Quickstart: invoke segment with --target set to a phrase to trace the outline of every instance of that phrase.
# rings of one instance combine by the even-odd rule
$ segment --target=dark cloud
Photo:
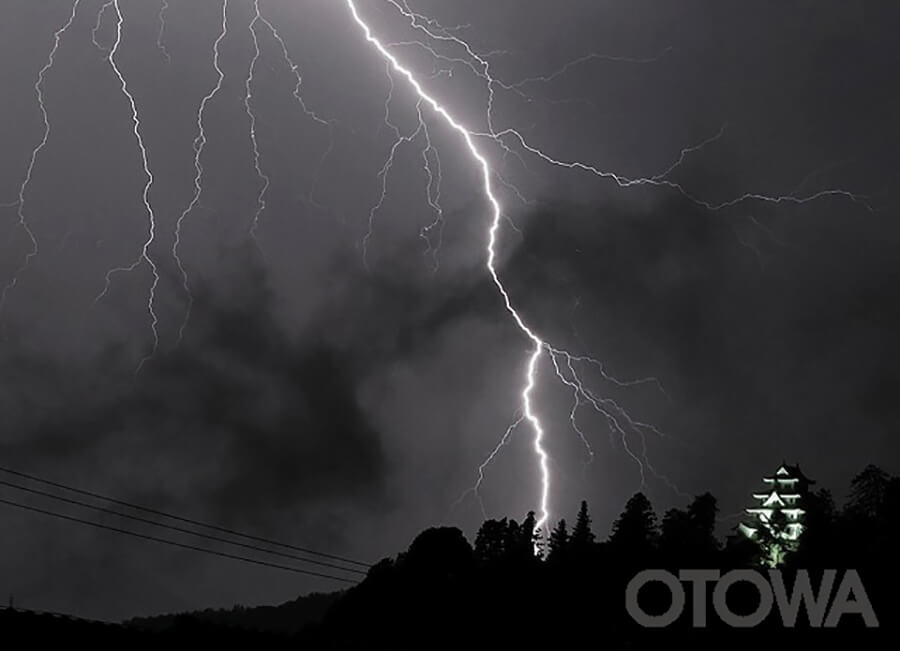
[[[186,338],[178,348],[160,355],[132,377],[127,370],[128,355],[113,347],[86,367],[67,367],[36,357],[6,359],[4,366],[18,382],[4,389],[5,429],[14,439],[3,442],[3,455],[9,465],[24,468],[43,468],[60,480],[91,468],[121,482],[115,489],[116,495],[163,508],[204,510],[216,521],[272,528],[272,522],[292,510],[302,520],[307,506],[320,508],[325,504],[354,503],[356,508],[378,508],[384,499],[383,481],[388,465],[381,449],[381,436],[368,422],[357,401],[354,362],[326,342],[313,339],[300,340],[284,331],[273,319],[272,299],[261,270],[246,253],[242,258],[242,285],[198,291]],[[83,469],[78,473],[66,472],[66,468]]]

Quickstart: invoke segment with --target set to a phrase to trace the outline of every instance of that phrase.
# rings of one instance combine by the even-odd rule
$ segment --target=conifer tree
[[[571,536],[570,543],[570,548],[577,552],[581,552],[585,551],[591,547],[596,539],[591,529],[591,519],[589,514],[587,502],[582,501]]]
[[[569,543],[569,535],[566,520],[561,519],[550,535],[548,543],[549,548],[548,553],[548,561],[554,561],[561,559],[564,555]]]

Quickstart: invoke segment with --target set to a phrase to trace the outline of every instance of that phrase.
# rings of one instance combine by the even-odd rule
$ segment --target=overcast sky
[[[148,265],[115,276],[100,302],[106,272],[135,262],[147,235],[143,172],[127,101],[104,53],[91,42],[102,0],[83,0],[43,85],[51,136],[37,158],[23,210],[40,250],[18,274],[31,246],[14,206],[32,153],[44,133],[33,85],[71,8],[71,0],[5,0],[0,16],[0,283],[15,282],[0,313],[0,464],[175,512],[365,560],[395,554],[423,527],[447,522],[473,534],[483,515],[472,494],[457,502],[516,415],[530,344],[509,316],[484,267],[490,214],[478,170],[456,131],[422,108],[442,169],[443,242],[435,256],[419,233],[436,218],[428,203],[423,134],[398,148],[380,210],[380,173],[396,137],[384,113],[403,135],[416,131],[416,96],[399,75],[392,87],[383,62],[339,0],[259,0],[302,74],[301,98],[331,128],[307,116],[293,96],[296,80],[270,32],[258,23],[260,49],[252,92],[260,169],[271,180],[253,240],[250,236],[262,183],[254,164],[244,96],[252,52],[250,0],[231,0],[219,59],[225,82],[206,110],[203,194],[183,223],[180,251],[195,300],[181,342],[177,338],[189,303],[172,252],[176,222],[192,199],[198,104],[216,83],[211,50],[221,28],[221,0],[169,0],[161,50],[158,0],[120,0],[124,26],[117,61],[135,99],[152,174],[156,238],[147,251],[158,266],[159,351],[134,375],[151,346]],[[660,431],[646,429],[645,490],[660,513],[705,490],[718,495],[724,516],[740,511],[761,478],[785,458],[842,498],[851,477],[870,461],[899,472],[900,261],[897,47],[900,7],[882,2],[408,0],[489,58],[494,77],[521,92],[496,89],[493,127],[515,129],[549,156],[634,178],[662,174],[689,148],[709,140],[666,177],[703,202],[719,204],[748,193],[805,197],[840,188],[865,200],[832,193],[803,204],[752,199],[712,211],[669,187],[624,187],[586,172],[554,167],[508,140],[509,150],[478,140],[495,173],[505,216],[498,247],[500,274],[524,319],[552,345],[602,360],[605,368],[580,366],[589,388]],[[0,512],[0,588],[26,607],[108,618],[240,603],[275,603],[330,584],[155,546],[3,508]],[[593,460],[569,423],[573,392],[556,378],[545,354],[533,400],[545,428],[552,475],[551,518],[572,517],[581,498],[590,501],[599,537],[641,483],[641,471],[603,419],[582,405],[576,421],[593,450]],[[391,49],[459,121],[474,131],[486,131],[487,86],[465,65],[466,51],[445,41],[429,44],[454,61],[438,60],[414,44]],[[539,483],[530,430],[522,424],[487,471],[480,491],[488,517],[521,516],[538,506]],[[422,38],[386,0],[358,0],[359,11],[386,44]],[[115,41],[115,12],[107,11],[95,35],[102,49]],[[655,378],[660,381],[619,387],[604,377]],[[642,458],[642,441],[633,431],[625,441]]]

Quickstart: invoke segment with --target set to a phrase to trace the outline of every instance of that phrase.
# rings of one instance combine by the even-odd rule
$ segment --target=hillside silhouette
[[[837,642],[869,643],[892,640],[900,575],[897,551],[900,546],[900,479],[870,465],[854,478],[845,504],[839,508],[828,489],[811,492],[804,499],[808,525],[797,549],[788,554],[783,570],[788,586],[796,569],[809,569],[816,587],[823,569],[857,569],[880,622],[879,629],[865,629],[860,615],[846,615],[835,629],[811,629],[802,610],[796,628],[784,629],[776,610],[756,629],[730,629],[711,615],[707,629],[693,629],[688,611],[667,629],[643,629],[630,618],[625,609],[625,587],[636,573],[646,568],[711,569],[759,568],[764,551],[735,530],[724,541],[717,538],[718,508],[714,495],[697,495],[685,509],[669,509],[659,518],[646,496],[639,492],[630,498],[607,536],[600,538],[592,528],[589,506],[583,501],[573,523],[559,521],[546,539],[535,535],[535,513],[529,513],[520,521],[508,518],[486,520],[471,543],[457,527],[434,527],[419,533],[407,550],[372,567],[363,581],[343,592],[311,595],[277,606],[204,611],[139,619],[113,625],[5,609],[0,612],[0,629],[11,634],[26,634],[34,643],[78,640],[127,644],[132,648],[155,648],[168,643],[246,643],[272,648],[484,648],[554,648],[577,644],[609,649],[638,649],[664,646],[755,648],[770,644],[832,647]],[[733,612],[752,612],[759,597],[735,587],[727,597]],[[640,601],[646,612],[667,610],[668,593],[647,588]]]

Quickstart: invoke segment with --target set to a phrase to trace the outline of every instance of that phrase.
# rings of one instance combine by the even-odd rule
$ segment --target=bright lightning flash
[[[490,164],[475,143],[473,133],[454,118],[442,104],[426,92],[414,74],[399,61],[372,32],[368,24],[362,19],[353,0],[347,0],[347,5],[355,21],[363,31],[366,39],[389,64],[395,72],[406,78],[420,100],[426,104],[462,137],[468,150],[481,172],[484,191],[491,209],[490,227],[488,233],[487,256],[487,269],[503,300],[505,306],[518,328],[532,343],[532,351],[526,367],[524,385],[521,393],[522,412],[534,430],[534,450],[538,458],[541,478],[540,509],[536,529],[545,529],[549,518],[550,473],[548,465],[549,457],[543,445],[544,429],[540,420],[533,409],[532,394],[535,387],[538,363],[545,348],[545,343],[525,322],[514,306],[497,270],[496,263],[496,248],[498,232],[503,218],[501,205],[494,192]]]
[[[523,90],[528,85],[552,82],[574,66],[597,60],[647,64],[657,60],[667,52],[653,58],[637,59],[592,53],[570,62],[548,75],[530,77],[514,84],[493,77],[488,54],[480,54],[466,41],[434,20],[411,10],[406,0],[384,0],[407,20],[409,28],[421,34],[432,43],[461,48],[461,56],[442,54],[427,42],[415,40],[384,44],[361,17],[353,0],[346,0],[353,18],[362,29],[366,39],[378,52],[391,70],[405,77],[419,98],[461,136],[483,178],[483,189],[491,210],[486,256],[488,272],[517,328],[531,341],[532,349],[524,375],[519,419],[509,428],[478,471],[478,480],[470,490],[480,500],[478,490],[483,482],[485,468],[493,460],[522,420],[527,420],[534,433],[534,449],[540,469],[541,492],[538,528],[546,531],[549,513],[550,476],[542,423],[535,412],[532,399],[541,358],[546,354],[550,359],[556,378],[573,392],[574,402],[569,418],[571,426],[584,445],[591,460],[594,453],[577,421],[577,413],[582,406],[590,408],[608,423],[611,436],[619,439],[625,452],[638,466],[643,490],[647,471],[683,498],[685,494],[664,475],[658,473],[648,459],[646,433],[665,436],[658,428],[635,419],[613,399],[599,396],[587,387],[579,372],[578,364],[588,364],[597,369],[604,380],[621,387],[652,383],[665,393],[656,377],[623,382],[608,374],[599,360],[584,356],[577,356],[551,345],[529,327],[514,305],[499,275],[496,264],[497,239],[504,214],[493,184],[493,179],[508,188],[522,201],[527,201],[516,187],[506,182],[497,170],[493,170],[476,142],[486,140],[499,147],[505,159],[511,154],[528,170],[521,155],[528,154],[551,166],[588,173],[613,182],[621,188],[648,186],[675,191],[693,203],[710,211],[719,211],[744,202],[755,201],[773,204],[801,204],[828,197],[843,197],[871,209],[864,197],[842,189],[827,189],[804,196],[776,195],[748,192],[718,203],[698,197],[669,177],[690,155],[719,140],[724,134],[725,126],[715,135],[695,145],[683,148],[676,160],[661,173],[654,176],[631,178],[613,171],[603,170],[587,162],[560,159],[531,144],[515,127],[495,128],[495,99],[499,91],[510,92],[527,101],[533,101]],[[393,48],[420,47],[437,61],[450,65],[462,65],[484,82],[487,92],[486,131],[475,131],[464,126],[437,100],[424,89],[419,79],[392,54]],[[398,138],[381,173],[382,194],[370,217],[369,239],[372,232],[372,217],[385,200],[384,174],[389,171],[397,147],[403,140],[395,127]],[[640,441],[640,450],[633,450],[629,441],[634,436]],[[419,131],[425,124],[419,112]],[[437,70],[434,76],[453,70]]]

